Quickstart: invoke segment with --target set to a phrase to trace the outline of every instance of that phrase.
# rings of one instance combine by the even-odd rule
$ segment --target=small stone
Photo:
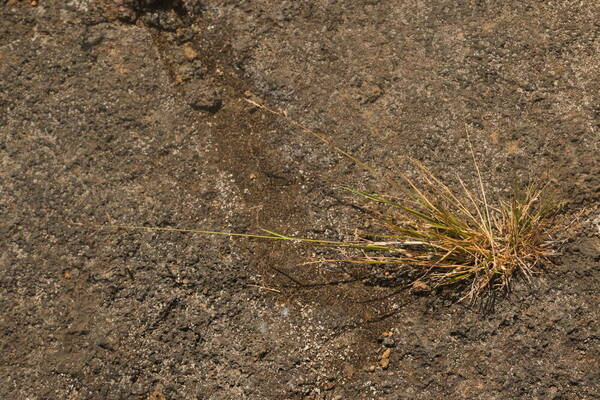
[[[336,385],[336,382],[327,382],[324,386],[325,391],[329,391],[334,389]]]
[[[369,365],[368,371],[372,372],[376,370],[376,366],[375,365],[371,365],[370,367]]]
[[[186,43],[183,47],[183,52],[185,57],[189,60],[193,60],[198,57],[198,53],[188,44]]]
[[[412,286],[411,290],[415,293],[425,293],[430,291],[432,289],[427,284],[421,281],[416,281],[410,286]]]
[[[387,369],[389,367],[390,359],[388,358],[384,358],[380,360],[379,365],[380,365],[382,369]]]
[[[193,109],[211,112],[213,113],[218,111],[222,107],[222,102],[218,90],[209,82],[203,80],[191,83],[186,89],[186,93],[188,97],[188,103]]]
[[[391,348],[387,348],[379,357],[379,359],[388,359],[390,357],[392,350]]]
[[[382,342],[383,345],[388,348],[391,348],[395,346],[395,344],[394,340],[390,337],[386,337]]]

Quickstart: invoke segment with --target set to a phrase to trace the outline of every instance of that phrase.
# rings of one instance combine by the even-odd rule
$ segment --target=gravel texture
[[[36,7],[25,1],[7,0],[0,8],[0,399],[386,399],[600,399],[600,212],[600,2],[552,1],[240,1],[40,0]],[[454,292],[410,293],[393,272],[325,265],[297,265],[308,257],[330,254],[324,250],[279,243],[168,232],[114,230],[102,227],[117,224],[254,232],[262,227],[289,234],[336,239],[349,237],[365,224],[355,205],[362,204],[337,188],[340,183],[384,191],[389,189],[288,122],[250,105],[245,97],[285,111],[290,119],[320,131],[385,174],[410,173],[403,156],[415,157],[453,185],[458,173],[472,188],[474,176],[465,133],[469,132],[491,195],[505,196],[513,185],[541,175],[565,196],[569,219],[583,212],[555,265],[528,284],[518,283],[510,296],[497,299],[492,313],[456,301]]]

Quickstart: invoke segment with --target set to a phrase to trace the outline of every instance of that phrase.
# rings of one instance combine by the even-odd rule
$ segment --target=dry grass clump
[[[516,190],[510,200],[491,204],[488,200],[481,175],[470,140],[469,146],[477,175],[478,191],[470,191],[459,177],[460,190],[453,190],[417,161],[413,161],[419,174],[417,180],[401,175],[401,182],[391,181],[403,197],[373,194],[347,187],[344,188],[378,206],[370,210],[380,228],[377,232],[370,232],[355,241],[337,241],[292,237],[266,230],[261,234],[252,234],[158,227],[111,226],[115,228],[172,231],[290,241],[328,247],[356,249],[361,255],[328,261],[394,266],[411,276],[418,276],[412,283],[415,288],[426,289],[455,284],[466,286],[467,290],[462,298],[474,299],[487,291],[509,290],[512,279],[519,274],[528,279],[549,261],[549,257],[553,254],[552,245],[558,242],[552,236],[557,228],[556,217],[561,205],[551,199],[544,187],[532,185],[521,191]],[[376,170],[333,144],[328,138],[290,119],[284,114],[250,100],[245,100],[253,105],[285,119],[374,175],[381,176]]]
[[[325,260],[319,262],[340,262],[394,266],[412,276],[417,276],[412,286],[420,290],[461,283],[468,288],[462,299],[475,299],[486,291],[508,290],[513,276],[520,275],[528,279],[547,263],[554,252],[552,248],[558,241],[552,237],[557,228],[556,219],[561,204],[551,199],[545,187],[530,185],[523,191],[515,190],[510,201],[500,201],[496,206],[489,204],[478,167],[479,192],[475,193],[469,190],[459,177],[461,191],[453,191],[419,163],[414,161],[421,178],[418,182],[401,175],[404,185],[397,184],[404,196],[400,198],[393,196],[372,194],[347,187],[345,189],[379,206],[369,208],[376,225],[380,227],[377,232],[364,233],[357,241],[342,242],[291,237],[264,230],[269,236],[255,235],[265,238],[308,243],[328,247],[354,248],[360,252],[360,256]]]
[[[484,292],[490,290],[508,290],[513,277],[520,274],[528,279],[543,265],[549,262],[549,258],[554,252],[551,247],[558,242],[552,236],[557,229],[556,217],[562,204],[552,199],[545,186],[531,185],[521,191],[515,190],[510,201],[499,201],[495,205],[489,203],[475,154],[467,131],[469,148],[476,171],[479,188],[477,192],[470,191],[459,177],[460,191],[453,191],[420,163],[413,160],[420,177],[418,182],[401,174],[401,182],[390,181],[404,197],[370,194],[351,188],[345,189],[368,200],[383,206],[383,210],[373,211],[376,220],[382,227],[381,232],[367,234],[357,243],[322,241],[288,237],[267,231],[273,238],[306,242],[325,246],[348,247],[362,250],[362,256],[343,260],[325,260],[367,264],[393,265],[412,274],[417,273],[420,277],[412,283],[415,288],[426,288],[463,283],[469,288],[463,298],[474,299]],[[249,100],[245,101],[272,114],[278,115],[331,148],[374,176],[381,177],[378,171],[337,146],[324,135],[309,129],[289,118],[286,114]]]
[[[414,162],[422,178],[418,183],[402,175],[403,186],[397,184],[404,196],[377,195],[346,187],[344,189],[367,200],[378,207],[370,207],[370,213],[379,229],[365,234],[355,241],[337,241],[292,237],[263,229],[263,234],[251,234],[172,228],[129,226],[112,226],[114,228],[185,232],[289,241],[327,247],[356,249],[361,255],[317,262],[341,262],[394,266],[410,275],[419,277],[412,282],[414,287],[422,290],[452,284],[462,284],[468,288],[462,299],[475,299],[486,291],[508,290],[513,277],[518,274],[528,279],[543,265],[549,262],[548,257],[553,254],[552,245],[557,242],[552,236],[558,226],[555,222],[561,204],[551,200],[545,188],[532,185],[521,191],[516,190],[509,201],[500,201],[497,207],[489,204],[478,167],[479,193],[470,191],[459,177],[461,191],[453,191],[419,163]]]
[[[415,162],[422,178],[420,184],[403,176],[405,200],[385,195],[376,195],[349,188],[348,190],[370,201],[384,206],[372,212],[381,229],[378,233],[366,234],[360,243],[353,243],[354,247],[363,244],[363,256],[343,260],[354,263],[396,265],[401,269],[419,276],[414,287],[425,288],[461,283],[467,284],[467,292],[463,298],[475,298],[487,290],[508,290],[513,277],[518,274],[528,279],[544,264],[552,253],[552,235],[559,204],[549,199],[547,191],[543,188],[532,185],[521,191],[515,191],[510,201],[501,201],[496,207],[489,203],[479,174],[479,193],[471,192],[459,178],[461,191],[453,191],[419,163]]]

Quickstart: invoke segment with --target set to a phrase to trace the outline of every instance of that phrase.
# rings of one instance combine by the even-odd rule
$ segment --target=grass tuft
[[[250,100],[245,100],[253,105],[283,118],[319,140],[375,177],[384,178],[403,193],[403,198],[368,193],[348,187],[343,188],[385,209],[371,213],[381,227],[380,232],[367,234],[357,242],[336,242],[328,245],[338,247],[348,247],[360,250],[363,256],[340,260],[323,260],[366,264],[393,265],[419,277],[413,282],[413,288],[419,291],[450,284],[467,284],[467,292],[462,298],[474,299],[486,291],[509,290],[511,281],[515,275],[521,275],[528,279],[544,265],[554,253],[553,247],[558,241],[552,237],[558,226],[556,219],[562,204],[550,197],[546,186],[530,185],[523,190],[515,190],[510,201],[499,201],[495,206],[489,204],[482,177],[468,131],[467,135],[470,153],[476,170],[479,189],[476,193],[469,190],[458,176],[461,191],[453,191],[420,163],[413,159],[420,178],[418,182],[403,175],[400,182],[386,179],[376,170],[353,155],[342,150],[322,134],[309,129],[289,118],[286,114]],[[298,238],[285,238],[289,240],[310,242],[321,245],[329,244]],[[281,237],[273,232],[266,232]]]
[[[374,207],[366,207],[378,230],[362,234],[356,241],[339,241],[293,237],[263,229],[261,234],[251,234],[172,228],[129,226],[112,226],[113,228],[161,231],[171,231],[298,242],[317,246],[357,250],[360,256],[322,260],[316,262],[340,262],[360,264],[392,266],[414,278],[412,285],[416,291],[425,291],[445,285],[461,285],[467,288],[462,299],[474,300],[486,291],[507,291],[514,276],[520,275],[529,280],[549,259],[553,252],[553,245],[558,242],[553,236],[557,228],[556,219],[561,204],[552,200],[545,187],[530,185],[524,190],[515,190],[510,201],[500,201],[496,207],[489,204],[481,179],[479,193],[471,192],[459,178],[461,192],[453,191],[420,163],[413,161],[419,173],[419,181],[400,176],[406,185],[395,184],[403,193],[402,199],[392,196],[368,193],[349,187],[343,189],[368,201]]]
[[[556,220],[561,204],[551,199],[545,186],[531,185],[522,190],[515,190],[511,199],[490,204],[485,190],[481,173],[469,137],[469,147],[477,175],[479,190],[471,192],[459,177],[460,190],[453,190],[435,176],[422,164],[413,160],[418,176],[414,180],[400,174],[401,182],[387,180],[402,193],[402,197],[369,193],[349,187],[342,188],[366,200],[371,204],[370,213],[379,227],[378,231],[366,233],[354,241],[338,241],[292,237],[263,229],[261,234],[252,234],[173,228],[115,225],[111,228],[140,230],[171,231],[289,241],[327,247],[353,249],[361,254],[354,257],[321,261],[393,266],[414,278],[412,286],[416,291],[426,291],[440,286],[457,285],[468,288],[462,299],[475,299],[486,291],[508,291],[513,277],[520,275],[529,280],[548,261],[558,240],[552,238],[559,225]],[[327,137],[292,120],[283,113],[246,99],[252,105],[283,118],[333,149],[376,177],[382,178],[381,174],[354,156],[338,147]]]
[[[360,242],[363,246],[380,249],[364,252],[361,256],[340,260],[326,260],[366,264],[393,265],[413,276],[418,276],[412,286],[420,290],[454,284],[462,284],[468,288],[463,298],[474,299],[487,290],[509,290],[512,278],[516,275],[521,275],[528,279],[547,263],[553,252],[552,248],[556,217],[561,205],[551,200],[545,187],[531,185],[521,191],[515,190],[510,201],[500,201],[497,206],[490,206],[480,177],[480,193],[475,193],[467,189],[460,179],[461,191],[455,192],[437,178],[421,164],[415,161],[420,177],[419,182],[402,176],[405,186],[403,199],[363,192],[352,188],[345,189],[367,200],[380,206],[370,211],[380,229],[364,235]]]

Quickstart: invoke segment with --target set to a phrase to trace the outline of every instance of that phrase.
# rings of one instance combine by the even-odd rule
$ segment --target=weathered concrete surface
[[[276,2],[250,1],[165,2],[142,9],[126,1],[127,13],[114,1],[41,1],[38,7],[11,0],[0,6],[0,311],[0,397],[10,399],[285,399],[290,398],[343,399],[589,399],[599,397],[599,243],[598,235],[600,96],[600,6],[593,2],[358,1]],[[454,301],[451,294],[416,296],[399,289],[388,275],[362,269],[345,271],[333,266],[296,266],[315,250],[279,244],[177,233],[103,230],[97,225],[126,224],[249,231],[264,227],[288,233],[333,238],[350,235],[364,224],[349,198],[334,187],[340,183],[388,189],[285,121],[239,100],[247,96],[288,112],[289,118],[330,134],[339,144],[386,173],[409,173],[402,156],[417,157],[450,183],[458,173],[471,183],[473,172],[467,151],[466,128],[471,136],[490,190],[501,196],[514,183],[547,173],[570,202],[569,216],[586,209],[581,227],[555,266],[530,287],[518,286],[511,298],[499,300],[494,313],[487,316]],[[368,371],[384,348],[378,339],[385,331],[394,331],[390,368]]]

